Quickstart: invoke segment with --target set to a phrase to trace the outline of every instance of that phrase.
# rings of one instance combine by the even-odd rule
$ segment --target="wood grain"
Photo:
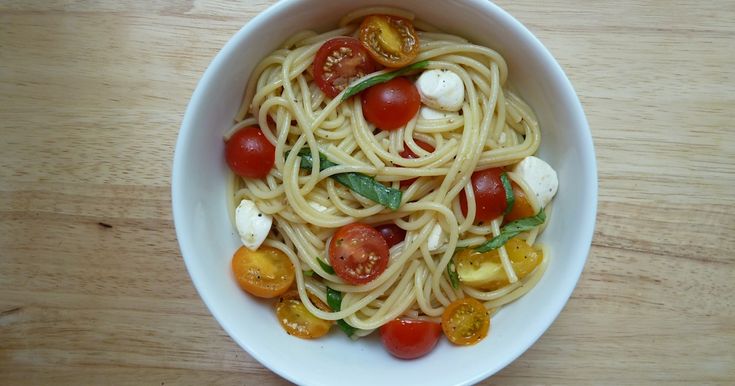
[[[171,220],[169,191],[173,148],[183,112],[197,81],[215,53],[235,31],[272,1],[164,1],[0,0],[0,384],[145,384],[282,385],[286,382],[257,363],[225,334],[203,305],[192,286],[179,253]],[[735,380],[735,194],[735,3],[731,1],[499,1],[497,2],[529,27],[555,55],[576,87],[590,121],[599,163],[600,202],[597,226],[589,262],[568,305],[548,332],[524,355],[483,385],[570,384],[732,384]]]

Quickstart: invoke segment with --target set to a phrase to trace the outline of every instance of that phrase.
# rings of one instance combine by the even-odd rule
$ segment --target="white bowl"
[[[323,2],[318,0],[281,1],[251,20],[227,43],[214,59],[197,86],[186,112],[177,143],[173,168],[172,198],[174,220],[182,254],[194,284],[211,312],[232,338],[257,360],[288,380],[305,385],[388,385],[393,384],[454,385],[475,383],[497,372],[529,348],[556,318],[571,294],[585,263],[593,234],[597,197],[596,164],[590,132],[581,105],[567,77],[550,53],[523,25],[497,6],[484,0],[448,0],[442,1],[404,0],[400,6],[438,27],[499,51],[509,63],[510,82],[537,113],[542,129],[540,155],[558,171],[560,185],[550,222],[541,239],[551,250],[550,266],[537,287],[517,301],[503,308],[492,318],[490,335],[474,347],[454,347],[443,338],[432,353],[418,360],[404,361],[391,357],[374,337],[354,342],[336,330],[323,339],[312,341],[298,339],[285,334],[277,322],[271,303],[257,300],[243,292],[236,283],[229,267],[232,254],[240,244],[228,217],[226,201],[226,181],[229,172],[224,160],[222,133],[231,125],[250,72],[259,61],[292,34],[304,29],[328,30],[335,27],[338,19],[352,10],[381,2],[366,0]]]

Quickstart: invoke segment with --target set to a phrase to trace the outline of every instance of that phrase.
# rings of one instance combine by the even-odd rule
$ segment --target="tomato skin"
[[[490,326],[490,319],[487,311],[482,303],[473,298],[463,298],[452,302],[445,310],[442,316],[442,321],[441,325],[444,332],[450,342],[459,345],[473,345],[486,337]]]
[[[376,71],[377,65],[360,41],[351,37],[339,37],[326,41],[316,53],[313,66],[313,76],[318,87],[330,98],[334,98],[354,80]]]
[[[372,57],[381,64],[387,67],[402,67],[408,64],[415,59],[418,54],[419,48],[419,40],[414,28],[410,20],[400,17],[385,15],[370,15],[364,19],[360,26],[359,33],[360,40],[367,49]]]
[[[408,122],[416,115],[420,107],[420,96],[414,84],[405,78],[401,77],[397,77],[387,82],[375,85],[363,91],[361,98],[363,114],[366,120],[382,130],[392,131],[404,126]]]
[[[225,154],[226,160],[231,170],[241,177],[252,178],[263,178],[267,176],[275,163],[275,148],[268,140],[262,132],[260,128],[256,126],[250,126],[239,130],[228,139],[225,144]]]
[[[441,324],[425,320],[409,319],[396,319],[387,323],[380,328],[381,341],[386,349],[393,355],[402,359],[414,359],[425,355],[432,351],[438,341],[442,331]]]
[[[403,241],[406,235],[406,231],[393,223],[377,225],[375,228],[381,235],[385,240],[387,244],[389,249],[395,245]]]
[[[500,177],[503,172],[502,168],[494,168],[474,172],[471,178],[473,190],[475,195],[476,209],[475,222],[488,221],[495,219],[503,213],[507,207],[505,190]],[[464,216],[467,216],[467,198],[463,191],[460,195],[460,205]]]
[[[288,334],[305,339],[313,339],[318,338],[327,334],[334,322],[321,319],[310,313],[301,300],[297,290],[292,290],[280,296],[278,301],[275,306],[276,310],[276,314],[281,325]],[[313,303],[320,309],[328,311],[329,307],[313,294],[308,293],[309,300]]]
[[[377,278],[387,268],[389,253],[388,243],[375,228],[363,223],[352,223],[339,228],[332,237],[329,247],[329,254],[330,262],[336,274],[346,282],[353,285],[365,284]]]
[[[512,183],[512,189],[514,196],[514,204],[510,212],[504,218],[503,222],[505,223],[516,220],[521,218],[534,216],[535,213],[526,194],[516,183]]]
[[[420,158],[413,151],[404,144],[404,150],[398,154],[403,158],[407,159],[411,159]],[[418,146],[430,153],[434,152],[435,148],[431,145],[423,141],[416,139],[414,140]],[[400,188],[404,189],[408,188],[411,184],[417,180],[417,178],[411,178],[413,179],[403,180],[400,183]]]
[[[240,287],[247,292],[257,297],[266,298],[273,298],[287,291],[296,278],[293,265],[286,254],[279,250],[268,246],[261,246],[255,252],[242,245],[235,253],[232,260],[232,268],[236,279]]]

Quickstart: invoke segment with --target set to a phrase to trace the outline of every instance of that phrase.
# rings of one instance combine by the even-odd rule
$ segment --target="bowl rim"
[[[214,302],[210,294],[205,290],[200,277],[192,269],[193,252],[187,252],[186,235],[179,224],[186,208],[181,204],[185,175],[183,171],[185,144],[189,142],[192,132],[195,128],[192,121],[198,106],[204,102],[205,87],[220,71],[230,51],[248,34],[258,29],[263,22],[291,7],[297,0],[280,0],[258,13],[238,30],[217,53],[198,82],[186,109],[178,135],[174,151],[171,188],[172,202],[172,216],[180,251],[195,288],[207,308],[221,326],[233,340],[258,362],[283,378],[298,384],[304,384],[304,380],[298,379],[281,364],[265,360],[256,348],[233,333],[228,325],[224,322],[219,310],[211,306]],[[552,72],[558,75],[563,94],[569,98],[564,103],[578,113],[575,118],[584,135],[581,139],[584,145],[580,149],[584,159],[591,162],[586,178],[589,182],[591,210],[584,216],[577,235],[586,254],[568,282],[561,292],[553,312],[546,313],[542,323],[545,327],[537,330],[533,337],[524,344],[515,345],[511,352],[494,366],[490,366],[484,371],[465,378],[460,384],[474,384],[493,375],[514,361],[531,347],[548,329],[558,317],[576,287],[589,255],[595,227],[598,202],[598,180],[597,165],[591,131],[580,100],[565,72],[550,52],[533,33],[509,13],[491,1],[479,0],[463,0],[470,6],[494,14],[503,19],[527,38]]]

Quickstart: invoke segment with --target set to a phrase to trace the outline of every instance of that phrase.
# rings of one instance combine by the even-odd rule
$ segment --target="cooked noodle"
[[[461,110],[442,119],[424,120],[417,115],[403,129],[374,133],[374,126],[364,119],[359,95],[340,103],[343,92],[332,100],[326,97],[311,78],[310,69],[316,52],[324,42],[336,36],[354,36],[361,17],[372,13],[391,13],[413,19],[413,15],[390,9],[366,9],[346,16],[338,29],[319,34],[312,31],[299,32],[259,63],[251,75],[236,122],[224,137],[248,125],[274,128],[263,132],[276,148],[276,166],[264,180],[235,178],[231,200],[234,206],[242,199],[253,200],[262,212],[273,215],[274,228],[264,244],[281,250],[289,257],[295,267],[298,292],[307,309],[317,317],[328,320],[343,319],[360,330],[356,335],[362,336],[400,315],[438,318],[451,301],[469,295],[485,302],[487,309],[494,309],[514,300],[528,291],[540,278],[548,263],[548,254],[532,274],[519,281],[503,246],[498,251],[510,284],[495,291],[483,291],[465,286],[454,290],[446,274],[447,265],[458,247],[476,245],[499,234],[500,218],[485,224],[474,224],[476,208],[470,178],[474,170],[511,165],[536,152],[540,143],[540,129],[530,107],[505,87],[508,69],[503,57],[491,49],[470,43],[460,37],[443,33],[421,21],[413,21],[420,28],[420,54],[414,61],[429,60],[427,69],[446,69],[458,74],[464,83],[466,96]],[[346,284],[338,277],[323,270],[315,257],[326,260],[329,239],[338,227],[358,221],[374,225],[392,221],[407,231],[406,240],[391,248],[388,269],[373,281],[359,286]],[[364,173],[389,186],[398,189],[400,180],[421,177],[404,191],[402,204],[396,212],[368,200],[326,177],[343,172]],[[341,312],[328,312],[317,308],[306,295],[307,289],[326,302],[326,286],[344,293]],[[437,250],[429,251],[426,240],[435,224],[440,224],[447,241]],[[300,170],[298,151],[308,148],[314,156],[312,170]],[[319,171],[318,151],[340,166]],[[458,199],[463,190],[467,197],[467,217],[463,216]],[[399,155],[405,145],[420,157],[408,160]],[[416,144],[415,138],[430,144],[437,150],[430,154]],[[510,172],[509,178],[527,192],[525,183]],[[525,234],[528,241],[534,243],[538,229]],[[527,194],[535,211],[540,207],[533,194]],[[314,271],[313,276],[303,275],[306,270]],[[384,69],[366,77],[382,74]]]

